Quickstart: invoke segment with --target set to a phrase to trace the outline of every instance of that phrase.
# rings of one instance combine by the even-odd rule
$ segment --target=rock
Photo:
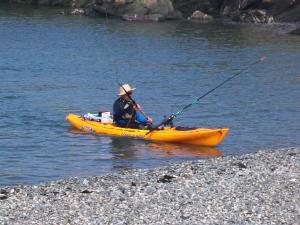
[[[220,10],[220,14],[224,16],[228,16],[233,17],[234,21],[256,23],[262,23],[283,22],[295,22],[300,21],[300,2],[293,0],[246,0],[242,1],[238,0],[225,0]]]
[[[275,21],[280,22],[299,22],[300,20],[300,3],[299,0],[297,4],[293,5],[287,9],[282,11],[280,14],[276,15],[275,16]]]
[[[71,0],[71,7],[74,9],[78,9],[85,8],[89,5],[92,4],[92,1],[88,0]]]
[[[0,200],[6,200],[8,197],[6,194],[0,194]]]
[[[175,177],[171,175],[163,175],[165,176],[161,177],[156,181],[159,183],[168,183],[172,182],[172,181]]]
[[[242,1],[238,0],[224,0],[220,10],[220,14],[226,16],[231,15],[237,12],[237,11],[241,11],[247,8],[251,5],[253,5],[258,4],[256,3],[261,1],[255,0],[246,0]]]
[[[300,20],[300,3],[299,1],[291,0],[264,0],[262,5],[260,6],[263,7],[265,8],[263,9],[267,9],[268,13],[273,16],[276,22],[295,22]]]
[[[76,8],[72,9],[66,9],[64,10],[63,15],[85,15],[85,10],[83,9],[79,9]]]
[[[86,186],[90,185],[89,184],[89,181],[87,179],[83,179],[82,184]]]
[[[296,29],[291,31],[290,33],[289,31],[289,34],[298,35],[300,35],[300,27]]]
[[[206,14],[198,10],[194,12],[193,13],[190,17],[188,17],[189,20],[198,21],[209,22],[214,21],[214,20],[213,16]]]
[[[247,167],[244,163],[240,162],[237,162],[236,165],[237,166],[241,169],[246,169]]]
[[[111,16],[120,17],[126,20],[133,21],[160,21],[166,19],[176,19],[180,18],[180,13],[175,10],[170,0],[96,0],[95,3],[91,6],[94,11],[103,16]]]
[[[0,189],[0,194],[8,194],[8,191],[4,189]]]
[[[84,194],[89,194],[93,192],[93,191],[88,190],[84,190],[80,192]]]
[[[273,16],[268,16],[266,10],[251,10],[249,11],[243,12],[234,17],[233,16],[233,21],[247,23],[273,23],[274,21],[274,20]]]
[[[190,16],[193,12],[197,11],[197,10],[208,14],[215,15],[219,14],[220,8],[221,7],[224,0],[201,0],[203,1],[187,0],[184,1],[180,0],[172,0],[173,5],[175,9],[181,12],[184,17],[186,17]]]
[[[37,5],[54,6],[65,7],[64,15],[110,16],[119,17],[131,21],[160,21],[172,19],[180,19],[184,17],[190,17],[191,20],[200,21],[212,21],[214,16],[220,15],[232,18],[235,21],[249,23],[262,23],[283,22],[296,22],[300,21],[300,1],[294,0],[206,0],[197,1],[195,0],[109,0],[9,0],[10,2]]]

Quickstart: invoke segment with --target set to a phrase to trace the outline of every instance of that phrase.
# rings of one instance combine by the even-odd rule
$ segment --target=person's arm
[[[139,104],[135,104],[137,105],[133,107],[134,109],[134,110],[138,111],[142,111],[142,109],[140,105]],[[145,121],[147,122],[145,123],[152,124],[153,121],[151,117],[147,116],[145,117],[147,121]]]
[[[117,99],[114,103],[113,107],[113,111],[114,119],[116,120],[122,118],[122,109],[120,105],[120,99]]]

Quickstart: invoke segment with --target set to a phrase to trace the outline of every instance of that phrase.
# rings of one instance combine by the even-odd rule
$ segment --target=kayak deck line
[[[94,121],[88,120],[80,116],[74,114],[70,114],[66,116],[66,120],[76,129],[86,132],[96,134],[109,135],[116,136],[133,138],[137,138],[147,140],[167,142],[172,142],[192,144],[212,147],[218,145],[225,138],[229,131],[229,128],[198,128],[184,129],[173,127],[169,127],[159,130],[155,130],[150,133],[149,134],[149,130],[145,130],[119,127],[112,123],[102,123],[98,121]]]

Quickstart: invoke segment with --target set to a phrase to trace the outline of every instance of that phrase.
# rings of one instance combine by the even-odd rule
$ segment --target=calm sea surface
[[[99,175],[122,169],[139,168],[151,168],[168,164],[172,162],[197,159],[220,155],[239,155],[260,150],[294,146],[300,146],[300,37],[276,34],[271,27],[259,27],[251,25],[199,24],[184,22],[144,23],[131,23],[113,19],[77,17],[66,17],[58,14],[59,10],[46,8],[34,9],[22,6],[16,9],[1,3],[0,8],[0,165],[0,185],[30,184],[75,176]],[[96,112],[100,109],[111,110],[118,91],[118,81],[127,82],[136,87],[135,99],[156,122],[160,122],[164,116],[177,111],[182,107],[256,60],[265,55],[269,58],[264,62],[252,68],[203,99],[198,105],[192,107],[174,121],[179,126],[230,127],[230,135],[216,148],[208,148],[186,145],[170,144],[86,134],[73,130],[64,119],[68,113],[77,113]]]

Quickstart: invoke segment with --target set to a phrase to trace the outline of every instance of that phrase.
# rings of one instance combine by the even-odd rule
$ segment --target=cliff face
[[[235,21],[242,22],[261,23],[284,22],[300,22],[300,0],[10,0],[11,2],[20,3],[24,3],[36,5],[61,6],[66,8],[66,13],[75,14],[80,14],[100,16],[115,16],[130,20],[160,20],[171,19],[188,18],[196,11],[200,11],[203,15],[222,16],[230,18]],[[206,19],[204,17],[200,19]]]

